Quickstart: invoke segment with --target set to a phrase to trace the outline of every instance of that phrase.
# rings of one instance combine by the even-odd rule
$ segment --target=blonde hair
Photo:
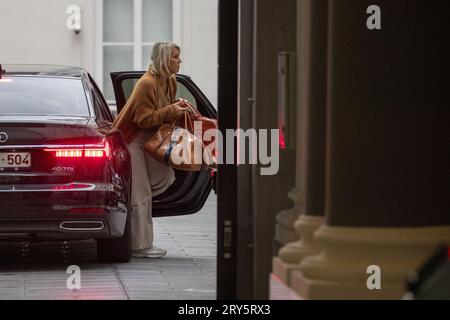
[[[154,44],[151,55],[152,64],[151,62],[149,69],[152,74],[160,76],[162,75],[167,77],[171,76],[168,66],[172,51],[175,48],[181,51],[179,46],[177,44],[168,42],[158,42]]]

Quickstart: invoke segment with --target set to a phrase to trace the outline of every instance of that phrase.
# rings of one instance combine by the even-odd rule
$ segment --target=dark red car
[[[90,75],[84,69],[72,67],[29,65],[3,65],[0,78],[0,239],[52,240],[61,241],[69,240],[96,239],[98,244],[98,258],[103,261],[128,261],[131,255],[129,214],[130,210],[131,175],[130,156],[122,133],[112,127],[113,116],[101,92]],[[212,188],[212,179],[209,169],[198,172],[176,172],[177,180],[165,193],[153,199],[153,217],[194,214],[202,208]],[[216,118],[217,112],[188,76],[177,75],[180,95],[195,103],[200,111],[208,117]],[[111,74],[116,95],[118,111],[122,108],[136,81],[144,72],[120,72]]]

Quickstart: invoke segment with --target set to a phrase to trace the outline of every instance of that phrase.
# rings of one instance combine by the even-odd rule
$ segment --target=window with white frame
[[[173,0],[101,0],[101,6],[98,10],[101,15],[101,26],[99,23],[96,28],[101,28],[97,34],[101,39],[101,45],[99,45],[97,63],[97,71],[102,75],[101,79],[97,76],[99,82],[108,101],[111,102],[115,100],[114,94],[110,77],[110,72],[116,71],[139,70],[147,70],[150,60],[150,55],[153,44],[159,41],[173,41]]]

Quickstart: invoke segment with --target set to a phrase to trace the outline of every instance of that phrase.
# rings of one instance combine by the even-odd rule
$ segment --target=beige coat
[[[123,132],[127,141],[131,157],[132,174],[131,213],[131,244],[134,251],[151,248],[153,244],[152,198],[166,191],[175,180],[175,174],[172,168],[158,163],[144,149],[144,145],[153,135],[162,123],[170,123],[176,120],[177,114],[174,104],[177,86],[175,75],[168,79],[168,92],[162,93],[160,78],[147,71],[138,81],[128,101],[114,122],[114,126]]]
[[[160,126],[163,123],[170,123],[176,120],[177,116],[176,107],[173,103],[175,102],[175,96],[177,88],[177,82],[175,76],[168,78],[168,87],[171,104],[164,106],[159,104],[166,99],[160,96],[164,94],[161,89],[162,84],[159,77],[154,75],[148,70],[138,81],[133,91],[126,104],[114,121],[113,125],[122,131],[126,139],[127,143],[130,143],[140,130],[138,129],[147,129]]]

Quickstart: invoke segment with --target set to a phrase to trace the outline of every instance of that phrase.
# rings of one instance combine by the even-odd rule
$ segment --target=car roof
[[[2,64],[2,69],[3,75],[8,76],[15,76],[52,77],[77,78],[81,78],[85,72],[83,68],[79,67],[71,66],[54,65],[32,64]]]

